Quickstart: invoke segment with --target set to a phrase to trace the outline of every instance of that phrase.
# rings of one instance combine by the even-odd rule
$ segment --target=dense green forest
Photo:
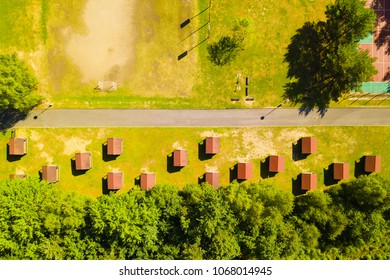
[[[370,175],[320,191],[313,191],[295,197],[276,186],[261,183],[253,184],[237,183],[215,190],[208,185],[188,185],[182,191],[171,185],[160,185],[146,192],[136,188],[125,194],[104,195],[96,199],[58,190],[55,185],[50,185],[35,178],[0,182],[0,259],[217,259],[390,259],[390,182],[377,175]]]

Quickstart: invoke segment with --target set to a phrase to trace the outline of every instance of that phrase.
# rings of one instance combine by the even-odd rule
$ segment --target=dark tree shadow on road
[[[11,109],[7,109],[9,110],[1,110],[0,113],[0,131],[4,131],[11,128],[18,122],[25,119],[27,116],[28,115],[17,110]]]
[[[314,107],[310,107],[304,106],[306,107],[300,107],[299,110],[299,114],[302,115],[306,116],[313,111],[314,111]],[[316,113],[322,118],[324,117],[328,109],[326,108],[317,108],[317,109]]]

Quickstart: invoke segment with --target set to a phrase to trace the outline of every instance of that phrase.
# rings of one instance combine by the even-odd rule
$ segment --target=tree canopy
[[[328,5],[325,12],[326,20],[317,22],[306,22],[296,33],[292,38],[285,55],[285,60],[288,64],[287,78],[292,80],[285,85],[284,97],[301,106],[301,111],[307,113],[317,107],[320,113],[324,114],[331,101],[337,101],[343,94],[360,89],[362,82],[369,81],[376,72],[373,64],[374,60],[367,51],[359,50],[358,41],[366,37],[373,28],[376,17],[373,10],[365,8],[363,0],[337,0],[332,4]]]
[[[311,191],[296,197],[275,185],[260,183],[249,184],[236,182],[216,190],[207,184],[186,186],[181,190],[172,185],[158,185],[148,192],[136,187],[124,194],[110,194],[93,199],[77,194],[60,191],[56,187],[36,178],[0,181],[0,259],[81,259],[147,259],[162,260],[185,259],[327,259],[390,259],[390,182],[382,177],[369,175],[322,190]]]
[[[17,55],[14,53],[10,54],[0,55],[0,109],[14,109],[24,113],[26,113],[39,103],[42,98],[35,93],[37,85],[37,80],[27,67],[23,61],[19,59]]]
[[[228,64],[233,61],[234,61],[240,51],[243,51],[245,47],[245,42],[249,34],[251,26],[251,20],[246,18],[244,19],[236,19],[232,28],[232,34],[223,36],[217,41],[207,46],[208,54],[209,54],[208,58],[214,65],[221,66]]]

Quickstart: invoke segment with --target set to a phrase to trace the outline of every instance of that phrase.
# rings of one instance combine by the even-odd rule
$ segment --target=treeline
[[[234,184],[215,190],[207,185],[188,185],[182,191],[171,185],[160,185],[146,192],[136,188],[125,194],[106,195],[93,199],[78,194],[59,191],[55,185],[49,185],[35,178],[0,182],[0,258],[5,259],[213,259],[390,259],[390,188],[389,181],[377,175],[367,176],[320,191],[314,191],[295,197],[276,186],[261,183],[251,184]]]

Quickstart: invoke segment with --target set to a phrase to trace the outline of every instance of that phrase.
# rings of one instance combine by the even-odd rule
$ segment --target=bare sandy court
[[[132,19],[134,5],[132,0],[88,0],[84,13],[84,20],[88,30],[88,34],[84,36],[77,34],[71,34],[68,42],[66,46],[66,52],[71,57],[73,62],[78,66],[83,74],[83,82],[105,80],[110,80],[118,82],[122,82],[128,74],[124,70],[126,65],[130,63],[134,58],[134,34],[134,29]]]

